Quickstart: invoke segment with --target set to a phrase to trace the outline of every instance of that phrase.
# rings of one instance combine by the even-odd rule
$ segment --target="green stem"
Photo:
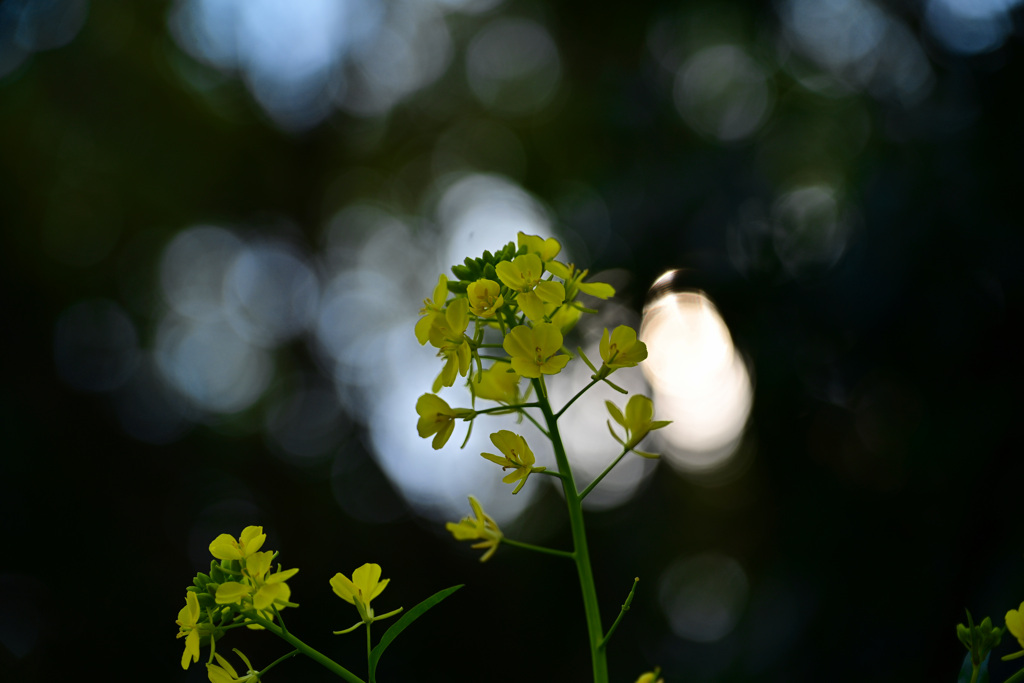
[[[573,553],[580,582],[591,654],[594,683],[608,683],[608,670],[606,652],[600,645],[604,638],[601,623],[600,611],[589,553],[581,504],[580,499],[564,447],[558,430],[557,417],[553,414],[541,380],[533,379],[534,386],[540,398],[541,408],[552,444],[559,472],[563,474],[562,483],[567,506],[574,549]]]
[[[548,548],[513,540],[506,536],[502,538],[502,543],[521,548],[547,554],[574,559],[574,554],[571,552]]]
[[[374,668],[371,661],[372,646],[371,645],[371,626],[372,622],[366,622],[366,635],[367,657],[367,668],[369,680],[369,683],[375,683],[375,675]]]
[[[555,419],[557,419],[579,398],[588,390],[601,380],[599,379],[594,379],[569,400],[558,412],[554,414]]]
[[[546,431],[531,414],[525,411],[519,411],[519,414],[523,415],[531,422],[546,436],[550,439],[550,436],[547,430]]]
[[[579,496],[580,500],[586,497],[591,490],[616,466],[629,451],[628,449],[625,449],[607,468],[582,491]]]
[[[293,650],[293,651],[282,656],[275,660],[270,664],[266,667],[260,671],[260,680],[262,680],[262,676],[264,675],[273,668],[284,661],[300,653],[300,650]]]
[[[539,403],[524,403],[526,404],[506,405],[502,405],[475,411],[477,415],[480,415],[492,413],[499,413],[503,411],[511,412],[515,412],[522,408],[539,407]]]
[[[331,659],[300,640],[289,632],[284,631],[278,625],[255,614],[247,614],[250,620],[286,641],[301,653],[320,664],[324,667],[350,683],[367,683],[360,678]]]
[[[1022,669],[1016,673],[1005,681],[1005,683],[1021,683],[1024,679],[1024,669]]]
[[[599,647],[604,648],[625,614],[629,609],[635,593],[639,578],[635,576],[634,582],[626,599],[620,610],[618,615],[599,645]]]

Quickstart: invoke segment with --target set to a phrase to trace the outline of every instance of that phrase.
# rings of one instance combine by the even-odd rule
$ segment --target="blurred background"
[[[645,446],[665,454],[659,462],[631,458],[588,499],[588,522],[604,617],[609,624],[637,575],[637,598],[609,648],[613,680],[627,682],[658,664],[669,681],[953,681],[964,654],[954,632],[966,609],[997,621],[1024,598],[1019,429],[1024,236],[1020,218],[1024,143],[1024,11],[1019,0],[723,0],[611,4],[517,0],[190,0],[128,3],[94,0],[0,1],[0,298],[5,343],[0,471],[0,679],[205,681],[202,665],[182,672],[175,616],[214,536],[259,523],[286,567],[298,567],[288,625],[311,644],[363,671],[360,637],[329,635],[357,618],[328,588],[329,577],[375,561],[392,580],[377,609],[409,606],[455,582],[467,586],[408,630],[382,660],[380,678],[391,681],[588,681],[590,673],[578,588],[572,564],[503,546],[487,565],[442,528],[469,513],[466,494],[476,494],[510,537],[565,549],[570,541],[561,498],[547,477],[535,477],[515,499],[480,452],[500,420],[478,426],[462,451],[463,425],[440,452],[416,435],[414,400],[428,389],[441,364],[412,335],[422,301],[448,266],[526,233],[559,237],[570,259],[619,290],[568,344],[595,348],[603,326],[635,325],[652,350],[646,370],[619,371],[616,382],[655,397],[658,418],[676,422]],[[604,429],[606,393],[596,392],[566,414],[567,445],[584,483],[617,453]],[[263,666],[288,649],[270,635],[233,632],[226,641]],[[292,660],[270,680],[333,681],[312,661]],[[557,405],[590,375],[575,362],[550,385]],[[455,405],[465,396],[457,386],[441,394]],[[995,681],[1017,669],[995,662]]]

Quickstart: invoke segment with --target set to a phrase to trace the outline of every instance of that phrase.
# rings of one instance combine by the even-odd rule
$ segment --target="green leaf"
[[[427,611],[465,585],[460,584],[440,591],[424,600],[407,612],[385,632],[376,646],[372,649],[369,659],[369,673],[370,681],[374,680],[376,666],[383,652],[399,634]]]
[[[957,679],[957,683],[972,683],[973,666],[972,665],[971,653],[967,653],[963,662],[959,675]],[[978,677],[973,683],[989,683],[988,667],[989,659],[987,656],[981,664]]]

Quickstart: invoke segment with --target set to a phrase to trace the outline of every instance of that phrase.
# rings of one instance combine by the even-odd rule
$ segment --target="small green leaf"
[[[369,677],[373,681],[377,664],[384,651],[399,634],[432,607],[436,605],[462,587],[463,583],[440,591],[424,600],[407,612],[385,632],[376,646],[372,649],[369,659]]]

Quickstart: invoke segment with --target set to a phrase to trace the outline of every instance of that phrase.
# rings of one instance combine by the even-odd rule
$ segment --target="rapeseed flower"
[[[481,453],[482,457],[502,466],[503,470],[511,468],[512,472],[503,478],[504,483],[520,482],[513,491],[513,495],[519,492],[525,484],[529,475],[533,472],[544,471],[545,467],[534,467],[535,456],[523,437],[508,430],[501,430],[490,435],[490,440],[501,452],[503,456],[487,453]]]
[[[600,354],[604,364],[597,376],[604,377],[616,369],[635,366],[647,358],[648,354],[647,348],[644,342],[638,341],[636,331],[630,327],[621,324],[609,335],[607,328],[604,329],[600,343]]]
[[[488,549],[480,559],[483,563],[493,555],[503,538],[503,534],[494,520],[484,512],[478,500],[473,496],[469,496],[469,501],[475,516],[463,518],[459,523],[449,522],[445,526],[457,541],[474,540],[481,541],[470,546],[475,549]]]
[[[543,281],[536,284],[532,291],[519,293],[516,298],[516,303],[530,321],[540,322],[554,314],[565,300],[565,290],[563,284],[553,281]]]
[[[380,565],[367,563],[353,571],[351,580],[339,572],[329,582],[335,594],[356,607],[365,622],[372,622],[374,614],[370,604],[387,586],[391,579],[380,580],[382,572]]]
[[[470,409],[451,408],[447,402],[434,394],[428,393],[421,396],[416,402],[416,410],[420,417],[417,423],[417,430],[420,437],[425,439],[433,434],[432,448],[438,450],[445,445],[453,432],[455,418],[471,418],[476,412]]]
[[[453,386],[456,375],[465,376],[468,372],[472,357],[472,348],[465,334],[469,321],[469,300],[464,297],[459,297],[450,302],[444,316],[436,316],[429,333],[429,342],[438,349],[438,356],[446,359],[446,364],[434,382],[433,391],[438,391],[443,386]]]
[[[438,283],[435,287],[432,298],[424,300],[424,305],[420,312],[423,316],[415,325],[415,335],[421,345],[425,345],[429,338],[430,331],[437,317],[444,315],[444,306],[448,293],[446,276],[441,273]]]
[[[538,378],[543,374],[553,375],[561,371],[569,360],[569,355],[557,353],[562,348],[563,336],[556,326],[550,323],[540,323],[532,327],[521,325],[512,329],[503,341],[503,348],[511,357],[512,368],[521,376],[531,378]]]
[[[209,545],[209,550],[214,557],[221,560],[242,560],[259,550],[262,546],[266,539],[261,526],[247,526],[242,532],[238,540],[228,534],[221,534]]]
[[[185,646],[181,661],[182,668],[187,670],[190,664],[198,661],[200,654],[200,641],[201,635],[199,626],[201,613],[197,595],[190,590],[186,595],[186,606],[180,610],[176,622],[179,626],[179,632],[177,638],[186,637]]]
[[[504,300],[500,293],[500,285],[492,280],[486,279],[480,279],[468,285],[467,294],[469,305],[469,310],[479,318],[489,318],[494,316],[504,304]]]
[[[239,677],[236,671],[228,661],[218,653],[213,653],[219,664],[207,664],[208,678],[211,683],[246,683],[259,680],[259,671],[253,669],[251,664],[244,654],[236,649],[235,651],[242,659],[245,662],[247,669],[246,675]]]
[[[610,284],[599,282],[582,282],[589,272],[587,269],[578,270],[574,264],[564,264],[558,261],[553,261],[545,264],[548,270],[554,275],[565,281],[566,301],[574,301],[579,291],[599,299],[605,300],[615,295],[615,289]]]
[[[510,365],[503,363],[496,363],[489,368],[474,376],[472,382],[473,394],[478,398],[513,405],[520,402],[518,387],[521,376],[511,369]]]
[[[521,248],[525,246],[528,253],[536,254],[545,264],[555,258],[561,250],[561,246],[557,239],[551,238],[546,239],[535,235],[528,235],[520,231],[517,236],[517,246]]]
[[[544,265],[540,257],[535,254],[528,253],[517,257],[511,261],[501,261],[495,266],[495,270],[502,283],[509,288],[517,292],[531,292],[541,280],[544,270]]]
[[[625,414],[614,404],[610,401],[606,401],[606,406],[612,418],[625,429],[625,439],[619,437],[614,430],[609,420],[608,427],[613,437],[627,450],[632,450],[639,455],[650,458],[655,458],[659,455],[636,450],[636,446],[646,437],[649,432],[667,426],[672,421],[653,421],[653,402],[647,397],[635,393],[626,404]]]

